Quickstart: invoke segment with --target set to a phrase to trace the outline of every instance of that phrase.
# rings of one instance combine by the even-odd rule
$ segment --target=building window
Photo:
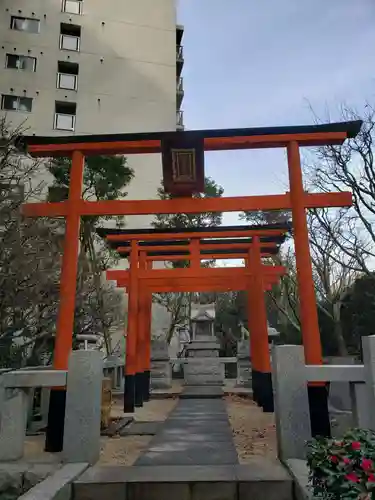
[[[1,104],[1,109],[9,111],[32,112],[32,105],[33,99],[28,97],[24,97],[12,95],[2,95]]]
[[[79,51],[80,47],[81,27],[76,25],[61,23],[60,28],[60,49],[74,51]]]
[[[58,130],[64,130],[73,131],[75,130],[76,112],[77,107],[76,103],[66,102],[55,102],[55,111],[54,128]]]
[[[81,13],[82,15],[82,0],[62,0],[62,12],[80,15]]]
[[[12,54],[6,54],[6,68],[22,70],[34,72],[36,71],[36,58],[27,56]]]
[[[78,79],[79,65],[76,63],[67,62],[63,61],[59,61],[58,63],[57,84],[57,88],[62,89],[72,90],[76,91],[78,87]]]
[[[11,16],[11,23],[10,28],[14,30],[23,31],[31,33],[39,33],[40,29],[40,20],[38,19],[24,18],[26,17]]]

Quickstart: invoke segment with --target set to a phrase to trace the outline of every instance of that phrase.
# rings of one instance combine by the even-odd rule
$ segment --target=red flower
[[[373,469],[373,464],[372,460],[368,459],[363,459],[361,463],[362,470],[369,471]]]
[[[374,474],[370,474],[367,479],[369,481],[367,482],[375,483],[375,476]]]
[[[339,461],[338,457],[336,456],[331,456],[330,459],[331,462],[337,464]]]
[[[353,472],[351,473],[346,475],[345,478],[350,481],[355,483],[359,482],[359,479],[357,475]]]
[[[347,465],[351,463],[351,461],[348,457],[344,457],[343,460],[344,464],[345,464]]]
[[[352,442],[351,447],[352,445],[352,449],[356,451],[360,450],[361,446],[360,442],[356,441],[354,442]]]

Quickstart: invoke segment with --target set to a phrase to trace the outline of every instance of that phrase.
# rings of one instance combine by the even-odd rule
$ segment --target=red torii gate
[[[305,193],[303,185],[299,148],[342,144],[345,140],[357,136],[362,124],[361,120],[323,125],[240,129],[105,135],[49,137],[25,136],[19,138],[18,145],[25,148],[30,155],[37,157],[72,157],[72,162],[68,200],[58,203],[33,203],[24,205],[22,211],[26,217],[64,217],[66,221],[65,239],[60,288],[60,303],[55,344],[54,365],[56,369],[66,369],[72,341],[79,243],[80,217],[87,215],[95,216],[136,215],[170,213],[235,212],[250,211],[291,210],[296,257],[302,332],[306,364],[322,364],[322,355],[315,295],[310,256],[306,209],[343,206],[352,206],[351,192],[329,193]],[[275,195],[193,199],[189,196],[194,192],[204,191],[204,151],[240,149],[252,149],[256,148],[283,148],[287,150],[290,188],[290,193]],[[166,191],[183,197],[169,200],[127,200],[92,202],[82,199],[84,160],[88,155],[161,153],[162,152],[163,162],[164,184]],[[62,445],[65,405],[65,391],[51,390],[49,420],[46,439],[46,450],[61,451]],[[325,387],[313,384],[309,389],[311,425],[313,434],[329,435],[330,431]]]
[[[143,319],[143,315],[151,313],[151,292],[188,291],[212,291],[247,290],[249,297],[249,325],[252,321],[251,340],[254,400],[259,401],[265,411],[273,411],[273,395],[268,344],[267,317],[262,290],[271,288],[285,272],[285,268],[281,266],[262,265],[260,258],[277,254],[281,243],[290,229],[288,225],[273,224],[268,226],[222,227],[215,228],[215,232],[207,230],[199,232],[193,229],[159,235],[154,229],[135,234],[131,231],[103,229],[97,230],[121,256],[129,259],[131,255],[131,241],[137,241],[136,251],[139,267],[137,272],[138,286],[138,300],[148,302],[144,307],[138,307],[138,323],[130,316],[135,314],[133,309],[129,309],[128,325],[137,325],[137,330],[128,331],[127,342],[130,346],[137,345],[136,356],[143,356],[143,360],[132,360],[132,349],[126,350],[124,410],[128,412],[134,411],[134,406],[142,406],[142,393],[148,400],[150,351],[148,344],[151,340],[150,318]],[[201,269],[199,261],[214,258],[245,258],[246,267]],[[131,292],[130,282],[133,270],[131,266],[129,270],[110,270],[106,273],[107,279],[116,281],[118,285]],[[190,267],[186,268],[152,270],[152,263],[156,258],[165,261],[184,260],[190,262]],[[255,296],[262,297],[260,310],[250,311]],[[233,233],[252,236],[252,238],[229,239],[224,236]],[[254,265],[254,258],[258,261],[258,265]],[[218,239],[209,239],[213,235]],[[168,235],[170,240],[163,240]],[[142,347],[147,343],[147,348]]]

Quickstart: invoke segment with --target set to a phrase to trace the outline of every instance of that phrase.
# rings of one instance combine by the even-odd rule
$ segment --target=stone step
[[[203,385],[201,386],[185,386],[179,396],[180,399],[211,399],[222,398],[224,394],[223,387],[214,385],[212,386]]]
[[[263,498],[269,500],[293,500],[293,482],[289,474],[279,462],[258,458],[245,465],[193,466],[137,466],[129,467],[121,466],[93,467],[87,470],[73,485],[73,499],[78,500],[100,500],[107,498],[114,500],[164,500],[168,499],[189,500],[257,500]]]

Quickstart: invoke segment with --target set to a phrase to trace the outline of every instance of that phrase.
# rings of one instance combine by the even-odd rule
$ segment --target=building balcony
[[[184,63],[184,59],[183,46],[181,45],[177,45],[176,48],[176,59],[177,77],[179,78],[182,72],[183,67]]]
[[[178,110],[181,106],[183,100],[184,94],[183,79],[181,76],[177,81],[177,108]]]
[[[183,116],[183,112],[182,110],[178,110],[176,113],[176,126],[177,130],[184,130],[184,123]]]
[[[181,45],[184,33],[184,26],[182,25],[176,25],[176,43],[177,45]]]

